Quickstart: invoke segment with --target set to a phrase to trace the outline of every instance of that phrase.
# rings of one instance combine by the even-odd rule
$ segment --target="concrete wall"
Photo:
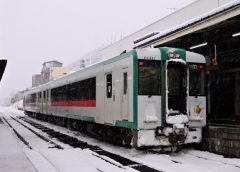
[[[240,128],[236,128],[215,126],[208,126],[204,129],[203,134],[203,150],[205,150],[219,154],[223,155],[227,157],[235,157],[240,158]]]

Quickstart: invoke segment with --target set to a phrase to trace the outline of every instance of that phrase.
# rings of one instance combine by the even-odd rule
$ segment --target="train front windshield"
[[[154,60],[139,60],[138,63],[139,80],[138,83],[138,90],[139,95],[151,95],[149,96],[156,95],[160,95],[160,61]]]

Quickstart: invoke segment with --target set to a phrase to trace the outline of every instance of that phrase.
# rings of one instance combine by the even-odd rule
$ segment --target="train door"
[[[128,74],[129,76],[128,68],[124,68],[121,73],[122,75],[122,81],[121,98],[121,114],[120,114],[122,119],[124,119],[128,120],[129,114],[129,97],[128,80]]]
[[[165,77],[165,85],[166,89],[164,89],[165,93],[165,102],[166,122],[169,123],[184,123],[188,122],[187,118],[182,118],[180,119],[185,121],[171,121],[171,117],[177,115],[187,115],[187,100],[188,92],[187,87],[188,81],[187,83],[188,71],[187,64],[175,61],[167,61],[165,66],[166,70]],[[176,119],[178,118],[173,118]]]
[[[115,115],[113,114],[114,110],[113,102],[115,101],[115,94],[113,92],[113,78],[112,73],[106,73],[105,76],[105,87],[104,104],[104,117],[105,115],[104,122],[107,124],[112,124],[113,120],[112,122],[111,116]]]

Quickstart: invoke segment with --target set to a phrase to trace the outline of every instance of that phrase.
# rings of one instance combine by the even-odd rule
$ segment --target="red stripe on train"
[[[55,102],[51,102],[51,106],[69,106],[84,107],[96,107],[96,100],[80,100],[78,101],[71,101]]]

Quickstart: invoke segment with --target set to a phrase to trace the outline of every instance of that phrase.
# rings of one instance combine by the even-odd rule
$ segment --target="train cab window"
[[[127,93],[127,72],[124,72],[123,75],[123,94],[126,95]]]
[[[139,79],[138,81],[139,95],[160,95],[160,82],[161,84],[160,75],[160,61],[154,60],[139,60],[138,63]]]
[[[196,64],[190,63],[189,66],[189,95],[192,96],[201,96],[205,95],[205,85],[204,87],[205,81],[205,65],[203,64]]]
[[[106,97],[108,98],[112,98],[112,74],[107,74],[106,77]]]

